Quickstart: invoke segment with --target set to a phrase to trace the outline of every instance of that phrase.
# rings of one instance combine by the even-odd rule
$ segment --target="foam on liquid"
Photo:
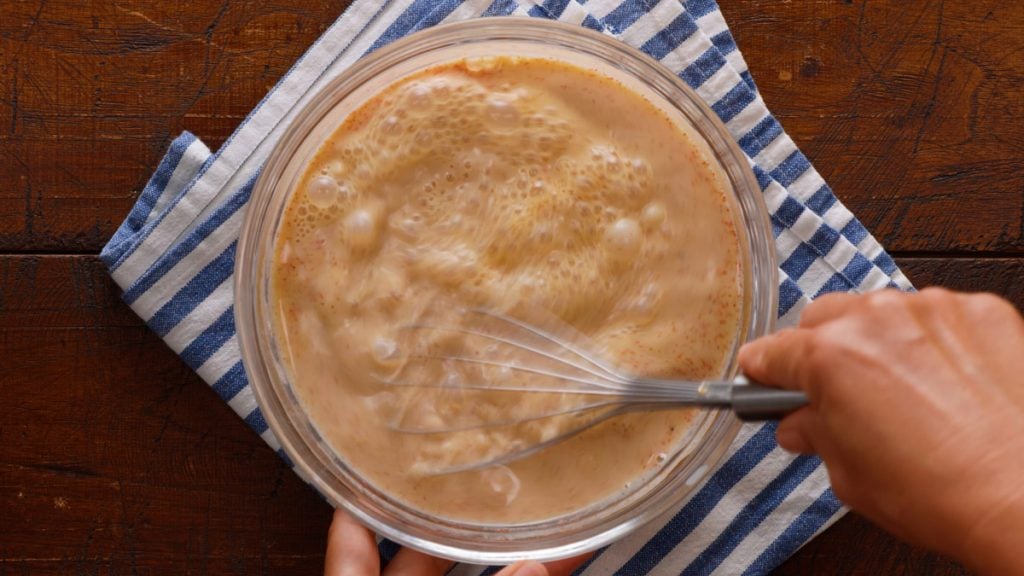
[[[401,79],[354,111],[317,151],[287,206],[276,245],[272,290],[278,335],[297,392],[320,433],[346,461],[379,488],[417,508],[447,517],[486,522],[530,521],[568,513],[607,498],[660,466],[685,432],[690,416],[685,410],[620,416],[532,457],[488,470],[436,476],[423,472],[554,437],[569,424],[565,417],[450,434],[410,435],[393,429],[463,424],[548,412],[584,401],[577,395],[462,390],[459,384],[499,379],[530,385],[530,376],[496,368],[446,362],[402,363],[412,349],[438,354],[489,354],[491,343],[460,334],[402,330],[414,323],[460,324],[462,309],[481,307],[522,317],[555,319],[584,335],[613,362],[637,374],[694,379],[721,375],[740,328],[742,288],[735,224],[726,199],[726,182],[704,147],[689,132],[635,92],[597,72],[543,59],[502,57],[450,63]],[[402,380],[443,384],[443,388],[404,388],[382,385],[374,376],[400,374]]]

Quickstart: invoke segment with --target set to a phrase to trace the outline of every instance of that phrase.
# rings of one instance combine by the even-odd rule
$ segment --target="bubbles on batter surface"
[[[580,131],[574,110],[538,88],[488,84],[484,78],[453,69],[401,83],[351,130],[329,143],[306,183],[310,213],[322,214],[303,231],[334,225],[334,238],[370,265],[378,251],[399,251],[421,281],[459,291],[459,297],[477,303],[501,301],[513,294],[567,319],[592,314],[587,310],[609,310],[632,287],[624,277],[635,258],[644,255],[645,238],[666,218],[664,207],[657,203],[651,164],[590,131]],[[394,292],[381,289],[373,297],[373,305],[394,308],[397,297],[382,298],[379,294]]]
[[[374,207],[369,206],[357,208],[346,216],[343,222],[344,240],[351,247],[358,250],[364,250],[376,245],[379,236],[380,218],[379,210]]]
[[[605,229],[605,240],[610,250],[619,255],[625,255],[636,254],[639,248],[643,238],[643,231],[638,223],[634,220],[630,218],[621,218]]]
[[[641,216],[641,220],[645,226],[654,227],[659,226],[664,222],[667,217],[667,211],[664,205],[660,202],[655,201],[650,203],[644,207]]]
[[[516,96],[498,95],[494,95],[487,98],[486,103],[486,109],[488,118],[497,126],[506,127],[514,126],[520,119],[520,114],[514,103]]]
[[[348,200],[353,194],[347,185],[341,184],[332,177],[325,175],[321,175],[312,179],[307,187],[307,198],[310,204],[315,207],[321,209],[328,209]]]

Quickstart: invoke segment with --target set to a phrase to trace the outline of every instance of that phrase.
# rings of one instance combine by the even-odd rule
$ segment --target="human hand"
[[[901,538],[952,555],[974,569],[990,573],[1024,573],[1024,555],[1017,550],[1024,527],[1024,359],[1024,321],[1011,304],[992,295],[970,295],[930,288],[914,295],[891,290],[862,295],[827,295],[806,307],[799,326],[758,340],[743,347],[738,361],[745,374],[764,384],[806,391],[810,404],[782,420],[776,433],[779,444],[789,451],[818,454],[826,465],[834,491],[845,503]]]
[[[374,535],[344,511],[337,509],[328,534],[327,552],[325,562],[325,576],[441,576],[454,564],[447,560],[437,558],[403,547],[382,571]],[[516,563],[501,570],[496,576],[568,576],[591,555],[584,556],[543,564],[531,561]]]

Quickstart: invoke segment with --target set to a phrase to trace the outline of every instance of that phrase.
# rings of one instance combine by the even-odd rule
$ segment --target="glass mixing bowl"
[[[516,55],[560,60],[614,77],[701,134],[710,158],[716,158],[729,182],[742,255],[744,303],[742,321],[726,377],[736,374],[735,354],[742,343],[771,331],[775,317],[777,293],[776,262],[767,211],[747,160],[713,112],[696,94],[662,65],[615,39],[575,26],[530,18],[486,18],[431,28],[402,39],[365,57],[327,85],[298,114],[272,152],[252,193],[238,247],[235,272],[236,322],[246,372],[266,420],[299,473],[334,505],[341,506],[384,537],[430,554],[478,564],[502,564],[525,558],[547,560],[568,557],[612,543],[684,500],[702,485],[736,436],[740,423],[729,411],[705,410],[697,413],[687,436],[656,472],[621,493],[570,514],[523,524],[486,524],[438,517],[413,508],[376,488],[343,460],[321,437],[289,382],[289,371],[280,354],[270,304],[270,280],[275,241],[286,203],[312,154],[343,119],[369,97],[406,75],[447,62],[475,56]]]

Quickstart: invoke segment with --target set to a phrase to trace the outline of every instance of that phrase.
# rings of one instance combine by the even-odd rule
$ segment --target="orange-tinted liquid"
[[[739,335],[742,310],[742,274],[734,219],[727,200],[727,182],[699,139],[633,90],[597,72],[543,59],[505,57],[452,63],[402,79],[363,104],[322,144],[289,201],[276,243],[272,296],[277,314],[276,328],[295,388],[316,427],[342,458],[380,489],[424,511],[453,518],[489,522],[523,522],[566,514],[607,498],[653,470],[678,444],[690,420],[686,410],[620,416],[532,457],[484,471],[432,476],[431,471],[555,436],[569,424],[562,418],[451,434],[407,434],[394,428],[425,428],[527,415],[581,402],[577,395],[459,390],[460,384],[498,377],[493,370],[451,362],[407,363],[410,350],[438,353],[483,353],[487,343],[454,333],[405,330],[412,323],[463,324],[465,308],[486,308],[521,317],[554,319],[583,334],[610,361],[637,375],[698,379],[722,374]],[[443,388],[402,388],[380,383],[381,377],[447,386]],[[504,377],[529,385],[530,375],[505,373]]]

